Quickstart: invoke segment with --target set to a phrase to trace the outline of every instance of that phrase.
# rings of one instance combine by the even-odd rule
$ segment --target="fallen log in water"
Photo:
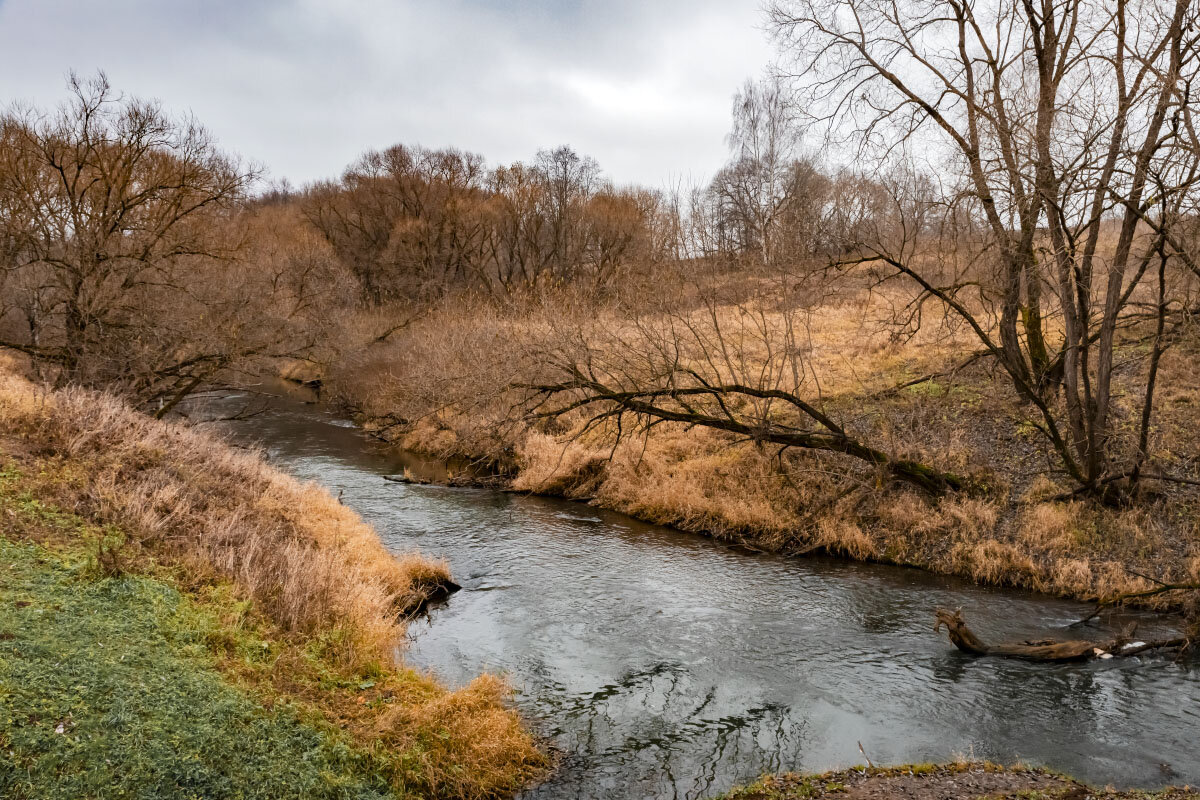
[[[1186,647],[1188,643],[1187,637],[1176,637],[1146,642],[1142,641],[1132,642],[1133,629],[1115,637],[1104,640],[1063,640],[1045,639],[987,645],[964,622],[961,608],[952,612],[939,607],[936,612],[935,634],[945,627],[951,641],[960,651],[978,656],[999,656],[1043,662],[1062,662],[1133,655],[1153,649]]]
[[[382,478],[387,481],[400,484],[423,485],[427,485],[434,482],[429,479],[413,476],[406,471],[403,475],[383,475]]]

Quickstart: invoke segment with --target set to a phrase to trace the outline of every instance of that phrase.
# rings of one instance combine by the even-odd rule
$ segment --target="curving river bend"
[[[276,466],[325,485],[376,527],[388,546],[397,551],[417,549],[446,559],[464,589],[411,628],[406,660],[457,686],[484,670],[505,673],[518,691],[517,704],[536,730],[565,755],[557,774],[524,798],[702,798],[771,771],[794,768],[820,770],[863,762],[858,743],[875,764],[950,759],[958,755],[1047,765],[1093,783],[1144,787],[1200,782],[1200,668],[1152,656],[1059,666],[963,657],[930,629],[935,606],[962,606],[980,634],[998,637],[1054,633],[1089,610],[1083,605],[1020,593],[993,591],[914,570],[814,558],[796,559],[733,552],[705,538],[658,527],[568,501],[471,489],[390,483],[380,477],[411,469],[437,471],[438,465],[372,448],[354,428],[311,405],[284,398],[263,414],[229,426],[235,439],[260,443]]]

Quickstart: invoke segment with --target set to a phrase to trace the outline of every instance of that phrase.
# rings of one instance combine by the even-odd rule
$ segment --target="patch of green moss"
[[[913,396],[931,398],[936,398],[945,396],[948,392],[947,387],[934,381],[924,381],[907,387],[907,392]]]

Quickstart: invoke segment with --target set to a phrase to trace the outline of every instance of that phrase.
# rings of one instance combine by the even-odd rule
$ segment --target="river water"
[[[381,479],[406,468],[436,474],[440,465],[374,448],[348,423],[296,400],[280,400],[266,413],[229,426],[236,440],[260,442],[273,463],[301,478],[320,482],[374,525],[389,548],[444,557],[464,589],[411,628],[406,660],[457,686],[484,670],[506,674],[517,691],[518,708],[562,756],[557,773],[525,798],[703,798],[773,770],[822,770],[864,762],[893,763],[970,757],[1050,766],[1088,781],[1130,786],[1200,783],[1200,667],[1153,656],[1056,666],[964,657],[932,629],[934,607],[960,607],[982,637],[1064,636],[1063,626],[1089,611],[1086,606],[1022,593],[989,590],[919,571],[817,558],[792,559],[731,551],[710,540],[562,500],[433,485],[401,485]]]

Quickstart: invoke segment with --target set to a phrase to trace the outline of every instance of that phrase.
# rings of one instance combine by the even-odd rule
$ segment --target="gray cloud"
[[[63,98],[65,72],[105,69],[115,86],[129,93],[160,98],[169,108],[193,111],[228,148],[266,165],[273,175],[299,182],[336,174],[363,149],[401,142],[456,146],[481,152],[491,161],[527,159],[540,147],[566,143],[597,158],[613,180],[659,185],[674,177],[707,176],[724,160],[730,95],[745,78],[760,73],[770,57],[757,0],[610,0],[486,2],[482,0],[339,0],[211,0],[187,2],[144,0],[0,0],[0,100],[29,100],[47,106]]]

